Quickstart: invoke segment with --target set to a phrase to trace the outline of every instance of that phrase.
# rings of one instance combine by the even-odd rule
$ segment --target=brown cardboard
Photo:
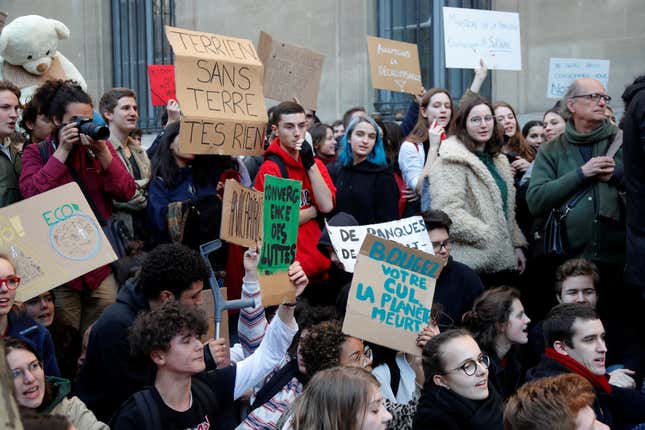
[[[430,254],[369,234],[364,241],[359,254],[349,294],[343,328],[343,333],[399,351],[420,355],[421,351],[416,345],[417,334],[428,324],[432,305],[436,281],[441,271],[441,260]],[[382,258],[389,255],[395,258],[400,258],[400,262],[390,263]],[[412,268],[405,268],[411,260],[415,263]],[[402,327],[396,327],[400,321]],[[402,294],[399,299],[397,292]]]
[[[77,184],[73,182],[0,209],[0,252],[10,256],[16,266],[21,282],[16,295],[16,300],[22,302],[78,277],[96,268],[116,260],[116,256]]]
[[[220,234],[220,238],[228,242],[240,245],[247,248],[256,246],[257,242],[262,240],[263,220],[263,193],[253,189],[242,186],[240,183],[233,179],[227,179],[225,183],[223,199]]]
[[[294,303],[296,299],[296,289],[289,279],[287,272],[280,272],[270,275],[259,274],[259,278],[262,301],[262,305],[265,307],[287,303]]]
[[[180,127],[179,143],[181,152],[199,154],[258,155],[263,152],[263,142],[267,119],[262,87],[263,67],[252,43],[248,40],[165,26],[166,35],[175,55],[176,94],[183,114]]]
[[[203,302],[199,307],[206,316],[208,323],[208,331],[202,338],[203,342],[214,339],[215,333],[214,315],[215,311],[214,304],[214,297],[211,289],[204,289],[202,292],[202,298]],[[230,347],[228,315],[228,311],[223,311],[220,323],[220,336],[226,339],[227,343]],[[227,300],[227,288],[220,288],[220,292],[224,300]]]
[[[418,45],[414,44],[369,36],[367,36],[368,49],[372,83],[374,88],[414,94],[419,94],[422,89],[421,74],[417,46]]]
[[[312,50],[278,41],[268,34],[262,31],[258,43],[258,54],[264,66],[264,93],[265,97],[281,102],[295,97],[304,107],[314,110],[316,109],[323,64],[324,56]]]

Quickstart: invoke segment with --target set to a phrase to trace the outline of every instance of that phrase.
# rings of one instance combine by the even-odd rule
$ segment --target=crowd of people
[[[164,128],[147,150],[141,145],[136,92],[126,88],[109,89],[96,105],[75,81],[47,80],[23,107],[17,86],[0,80],[0,208],[71,182],[77,182],[100,224],[116,233],[109,237],[120,259],[21,303],[14,301],[21,279],[10,255],[0,255],[0,326],[6,362],[25,428],[78,429],[354,429],[645,429],[645,340],[638,321],[643,309],[645,241],[645,76],[637,79],[624,91],[625,114],[618,125],[605,88],[596,79],[580,78],[542,119],[520,123],[513,106],[501,100],[493,103],[478,93],[489,72],[482,62],[469,89],[459,99],[442,87],[426,90],[414,97],[401,123],[370,116],[364,106],[348,109],[342,119],[326,124],[294,99],[270,107],[263,156],[197,155],[183,152],[179,144],[181,109],[175,100],[168,102],[162,120]],[[397,351],[345,334],[342,329],[352,278],[336,254],[326,226],[366,225],[397,220],[420,214],[443,270],[437,278],[430,321],[417,336],[418,355]],[[266,174],[302,182],[296,255],[288,273],[297,301],[264,309],[258,272],[259,245],[248,249],[229,243],[204,259],[198,245],[219,238],[224,181],[232,179],[262,192]],[[256,305],[230,313],[230,338],[204,338],[210,325],[203,312],[202,290],[210,288],[211,274],[235,298],[252,299]]]

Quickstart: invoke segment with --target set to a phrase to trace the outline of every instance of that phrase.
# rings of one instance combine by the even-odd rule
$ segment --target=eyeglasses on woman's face
[[[445,371],[443,374],[451,373],[452,372],[461,370],[468,376],[473,376],[477,371],[478,366],[481,365],[483,369],[488,369],[490,365],[490,358],[488,355],[481,353],[477,360],[468,360],[460,366],[456,368]]]
[[[4,285],[10,290],[14,290],[18,287],[20,283],[20,279],[19,277],[14,275],[11,275],[4,278],[0,278],[0,286]]]
[[[469,122],[473,124],[478,126],[482,124],[482,122],[490,123],[494,121],[494,117],[490,115],[487,115],[483,117],[476,116],[469,119]]]

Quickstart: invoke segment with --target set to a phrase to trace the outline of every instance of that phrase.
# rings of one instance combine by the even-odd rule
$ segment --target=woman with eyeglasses
[[[77,430],[97,430],[110,429],[107,425],[97,420],[95,416],[78,397],[67,397],[70,392],[70,381],[59,377],[47,376],[40,358],[37,352],[32,346],[17,338],[7,337],[5,341],[5,360],[8,368],[13,378],[14,395],[21,409],[44,414],[57,414],[67,417]]]
[[[457,260],[469,266],[477,272],[485,285],[498,285],[502,283],[514,283],[518,272],[523,272],[526,260],[522,248],[527,243],[515,220],[515,191],[513,175],[508,159],[501,151],[503,141],[496,125],[491,103],[478,96],[469,98],[460,105],[450,131],[450,137],[443,142],[439,151],[439,157],[430,174],[430,192],[432,208],[444,211],[452,220],[451,232],[452,256]]]
[[[43,364],[47,373],[53,376],[60,376],[60,371],[56,359],[54,346],[50,334],[45,327],[37,323],[15,304],[15,296],[20,284],[20,279],[16,274],[15,266],[8,256],[0,254],[0,337],[13,336],[26,342],[36,350],[43,359]]]
[[[370,347],[364,344],[362,340],[342,333],[342,323],[337,320],[329,320],[313,326],[305,333],[301,334],[297,352],[297,363],[300,374],[304,375],[304,386],[306,387],[310,378],[321,371],[337,366],[365,369],[367,371],[372,371],[373,356]],[[410,428],[417,406],[417,400],[416,396],[407,403],[397,403],[390,400],[386,397],[378,396],[384,398],[385,406],[392,418],[388,428],[401,429]],[[418,334],[417,345],[421,348],[436,332],[427,329]],[[265,428],[260,421],[247,419],[237,429],[254,429]],[[276,428],[281,429],[291,414],[288,410],[277,423]],[[283,407],[285,404],[274,404],[273,407]],[[352,428],[348,425],[342,428]]]
[[[465,313],[462,320],[463,326],[471,331],[482,350],[491,358],[491,365],[489,369],[489,380],[504,400],[515,393],[523,380],[523,373],[516,349],[516,345],[526,344],[528,340],[528,325],[531,320],[526,314],[520,299],[520,292],[514,288],[504,287],[499,287],[485,291],[475,302],[471,311]]]
[[[254,392],[248,415],[237,428],[241,430],[254,430],[268,427],[275,428],[281,428],[279,421],[282,414],[298,397],[303,391],[311,378],[319,371],[337,366],[358,367],[371,371],[372,357],[372,352],[360,339],[342,334],[342,323],[337,320],[327,320],[303,329],[297,343],[296,356],[267,378],[263,387]],[[323,315],[320,310],[308,312]],[[306,325],[307,317],[301,316]],[[319,315],[310,315],[314,320]]]
[[[462,328],[446,331],[430,339],[424,348],[422,355],[425,380],[413,426],[414,430],[438,429],[447,430],[500,430],[504,427],[502,423],[503,405],[501,399],[495,389],[489,384],[488,377],[490,359],[480,348],[470,333]]]

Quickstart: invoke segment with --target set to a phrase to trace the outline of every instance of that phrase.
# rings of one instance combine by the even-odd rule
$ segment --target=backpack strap
[[[152,394],[152,390],[150,388],[137,392],[133,396],[137,410],[141,412],[144,424],[143,428],[150,429],[161,429],[162,427],[160,412],[158,405]]]
[[[48,142],[46,141],[42,141],[38,143],[38,144],[40,155],[43,162],[44,163],[48,162],[49,155],[48,146]]]
[[[616,154],[622,145],[623,141],[623,131],[619,129],[616,134],[612,142],[608,148],[606,154],[606,156],[613,158]]]
[[[261,406],[275,396],[279,392],[299,373],[296,359],[293,359],[276,372],[274,374],[257,393],[254,401],[250,406],[248,410],[249,415],[254,410]]]
[[[192,391],[195,397],[193,401],[197,400],[202,405],[206,408],[207,413],[212,422],[217,419],[219,412],[218,402],[212,388],[207,383],[196,377],[192,377],[191,382]]]
[[[266,161],[267,160],[268,160],[272,161],[277,164],[280,170],[282,178],[287,179],[289,179],[289,176],[288,171],[286,165],[282,159],[278,155],[271,153],[270,153],[265,156]]]

